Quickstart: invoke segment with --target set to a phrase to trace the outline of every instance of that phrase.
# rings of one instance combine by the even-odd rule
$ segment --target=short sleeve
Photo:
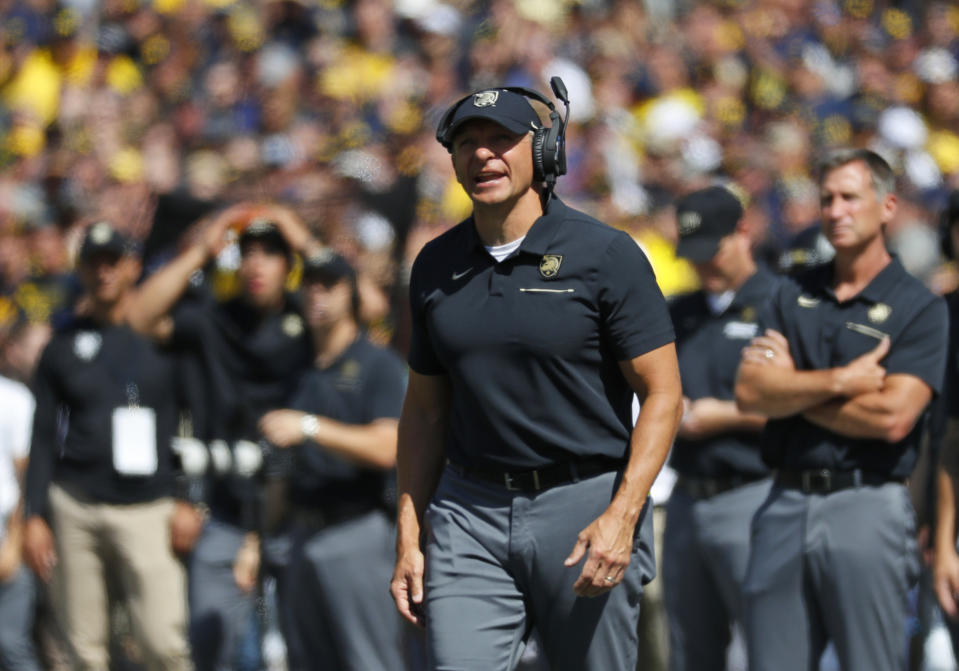
[[[885,367],[887,374],[910,374],[924,381],[937,394],[942,392],[948,349],[948,316],[945,302],[938,297],[923,308],[911,321],[899,337],[893,342],[889,353],[882,363]]]
[[[676,340],[666,302],[656,281],[651,265],[640,247],[626,233],[619,233],[607,249],[598,271],[599,289],[599,306],[604,330],[612,346],[614,355],[619,362],[629,360]]]
[[[425,276],[423,253],[422,251],[414,263],[411,273],[409,294],[411,315],[411,335],[408,359],[409,365],[414,371],[426,375],[440,375],[446,372],[442,364],[437,357],[429,332],[427,323],[426,304],[429,289]]]
[[[373,367],[372,373],[368,382],[368,387],[366,415],[368,421],[385,418],[399,418],[401,412],[406,386],[406,372],[400,359],[389,352],[383,351]]]

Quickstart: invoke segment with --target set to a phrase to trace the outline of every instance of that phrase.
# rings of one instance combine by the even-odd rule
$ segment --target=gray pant
[[[195,664],[198,671],[227,671],[239,666],[237,660],[245,637],[250,633],[253,614],[253,595],[241,591],[233,578],[233,562],[243,540],[243,530],[212,517],[207,523],[191,555],[189,565],[190,638]]]
[[[404,668],[401,640],[401,621],[387,589],[392,576],[395,540],[394,526],[384,512],[378,510],[311,534],[305,528],[295,531],[287,581],[292,635],[289,665],[290,671],[311,671],[317,669],[337,669],[343,671],[399,671]]]
[[[516,667],[529,629],[535,627],[552,671],[609,671],[635,668],[637,653],[637,627],[642,586],[655,575],[652,518],[647,505],[638,524],[630,564],[620,585],[597,598],[578,598],[571,587],[580,574],[583,562],[568,568],[562,563],[574,546],[578,534],[606,509],[620,481],[614,472],[532,494],[510,492],[501,487],[465,479],[447,467],[427,512],[430,534],[427,550],[426,600],[427,634],[431,668],[441,671],[507,671]]]
[[[694,499],[677,485],[668,501],[663,560],[663,585],[670,632],[670,671],[724,670],[733,622],[743,623],[742,587],[748,565],[750,542],[750,525],[754,515],[769,493],[772,481],[766,479],[727,491],[707,499]]]
[[[245,532],[239,527],[211,518],[206,524],[190,558],[189,567],[190,641],[197,671],[238,671],[257,667],[258,649],[257,631],[254,627],[255,594],[243,592],[236,584],[233,573],[233,564]],[[262,543],[261,560],[265,570],[277,580],[277,594],[283,594],[283,583],[289,543],[288,536],[273,536]],[[281,629],[289,621],[283,603],[278,603]]]
[[[752,526],[752,547],[745,586],[746,608],[746,633],[751,667],[758,670],[801,671],[816,669],[827,639],[833,642],[841,668],[845,671],[900,671],[905,641],[905,615],[907,591],[917,581],[919,570],[914,514],[905,486],[892,483],[881,486],[846,489],[827,495],[813,495],[775,486],[755,517]]]
[[[25,566],[21,565],[14,575],[5,582],[0,582],[0,669],[7,671],[41,671],[33,642],[32,632],[36,594],[36,588],[33,576]]]

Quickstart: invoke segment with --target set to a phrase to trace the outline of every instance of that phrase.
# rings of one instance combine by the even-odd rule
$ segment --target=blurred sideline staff
[[[287,586],[293,639],[288,664],[291,671],[332,668],[348,671],[398,671],[404,668],[401,646],[401,619],[384,587],[392,576],[394,528],[384,497],[390,481],[386,474],[395,466],[398,422],[405,389],[405,366],[395,353],[370,343],[358,322],[359,299],[356,272],[343,257],[329,252],[305,258],[301,291],[305,315],[316,354],[315,364],[304,376],[287,409],[271,411],[259,422],[264,435],[275,446],[293,449],[297,461],[289,483],[289,495],[293,510],[293,537]]]
[[[905,632],[906,594],[919,575],[914,514],[904,482],[916,464],[924,414],[930,401],[941,390],[947,341],[947,314],[944,302],[906,272],[901,263],[887,251],[884,234],[897,209],[893,172],[883,158],[868,150],[850,149],[831,152],[819,167],[822,227],[835,252],[834,261],[782,281],[759,322],[766,330],[744,350],[735,391],[740,408],[770,417],[762,439],[762,457],[777,471],[772,492],[753,519],[750,558],[746,581],[746,633],[751,665],[759,669],[806,670],[814,665],[827,641],[833,641],[842,668],[848,671],[897,671]]]
[[[0,304],[0,311],[7,315],[6,323],[0,324],[0,407],[4,408],[0,416],[0,668],[21,671],[39,671],[40,665],[32,639],[37,591],[34,577],[22,560],[23,524],[23,486],[27,466],[35,399],[26,384],[31,377],[40,353],[49,337],[49,327],[45,324],[30,321],[10,304],[7,313]]]
[[[959,364],[957,360],[959,341],[959,289],[945,296],[950,316],[950,333],[945,386],[942,401],[945,428],[940,448],[937,481],[936,529],[934,539],[933,581],[938,601],[945,615],[954,650],[959,650],[959,557],[956,534],[956,482],[959,477],[959,391]],[[954,262],[959,258],[959,190],[953,190],[940,220],[940,238],[944,255]]]
[[[189,559],[190,630],[195,662],[199,670],[232,669],[248,636],[253,615],[253,592],[260,571],[262,511],[260,500],[262,493],[257,477],[263,458],[257,422],[269,410],[286,407],[301,374],[312,363],[312,351],[298,300],[284,289],[295,253],[306,254],[320,248],[301,221],[290,211],[279,206],[240,203],[220,213],[205,224],[177,256],[143,283],[131,312],[131,324],[140,331],[171,344],[198,366],[191,379],[201,389],[193,408],[197,438],[220,449],[211,454],[213,468],[207,468],[209,516]],[[239,231],[240,264],[238,271],[241,294],[236,298],[222,302],[207,297],[180,301],[191,285],[191,278],[224,249],[231,230]],[[280,548],[271,555],[276,561],[273,572],[282,584],[282,552]],[[281,611],[281,625],[288,621]]]
[[[109,608],[108,580],[116,576],[130,612],[134,635],[142,649],[148,670],[192,670],[185,630],[187,616],[184,570],[171,549],[170,521],[178,504],[173,501],[171,440],[178,422],[177,389],[170,355],[128,327],[127,310],[141,268],[132,243],[107,222],[97,222],[88,228],[80,252],[78,271],[87,293],[76,316],[54,333],[39,362],[36,377],[36,404],[26,491],[24,553],[29,566],[45,582],[51,581],[54,607],[80,671],[104,671],[108,668]]]
[[[740,411],[735,404],[734,385],[741,351],[757,333],[759,312],[777,285],[776,277],[755,263],[742,219],[743,206],[727,187],[717,184],[688,194],[677,203],[679,239],[676,255],[692,261],[703,289],[675,298],[669,308],[676,334],[685,410],[669,462],[679,475],[668,503],[663,554],[663,588],[670,629],[670,668],[674,671],[693,671],[721,668],[731,637],[733,624],[744,620],[742,586],[748,562],[751,519],[770,491],[769,469],[760,459],[759,434],[765,424],[765,417]]]

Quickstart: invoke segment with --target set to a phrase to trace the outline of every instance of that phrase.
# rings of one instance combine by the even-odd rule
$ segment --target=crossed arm
[[[768,329],[765,334],[756,338],[744,349],[736,386],[736,400],[741,410],[763,414],[771,418],[780,418],[800,414],[814,424],[848,437],[878,439],[893,443],[903,439],[912,429],[932,397],[932,390],[924,381],[910,374],[887,374],[880,362],[889,350],[889,340],[884,339],[873,349],[843,366],[818,370],[797,370],[789,350],[789,345],[782,333]]]

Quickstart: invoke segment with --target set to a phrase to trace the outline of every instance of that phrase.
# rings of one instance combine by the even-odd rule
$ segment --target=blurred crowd
[[[941,207],[947,187],[959,183],[959,9],[951,3],[773,0],[711,2],[583,0],[449,0],[265,0],[254,2],[223,0],[2,0],[0,9],[0,291],[38,321],[69,302],[76,290],[67,275],[82,224],[107,218],[144,243],[147,264],[162,262],[184,227],[212,208],[242,199],[278,200],[294,208],[322,239],[352,258],[367,279],[369,318],[389,340],[396,330],[394,288],[421,244],[468,214],[468,202],[452,177],[446,153],[432,138],[438,114],[463,92],[498,82],[541,89],[553,74],[564,76],[573,103],[568,138],[569,173],[558,189],[561,197],[615,225],[632,231],[660,261],[660,279],[667,294],[695,282],[687,266],[672,263],[669,206],[677,196],[724,174],[750,197],[748,217],[763,255],[775,263],[799,233],[817,221],[818,194],[809,174],[812,156],[827,146],[853,144],[875,148],[900,171],[903,206],[891,236],[910,271],[929,278],[938,260],[930,215]]]
[[[196,220],[238,201],[274,201],[295,210],[317,238],[346,257],[357,268],[363,320],[374,341],[405,351],[406,272],[422,244],[470,214],[471,204],[455,181],[447,152],[433,137],[440,113],[466,92],[494,84],[526,86],[545,92],[551,75],[563,76],[572,102],[567,148],[569,171],[556,188],[560,198],[633,235],[651,257],[664,294],[675,294],[695,287],[696,273],[673,253],[676,234],[672,205],[679,196],[723,177],[741,189],[757,255],[778,269],[822,259],[829,252],[816,239],[820,197],[813,174],[814,157],[830,146],[869,146],[890,161],[899,175],[900,209],[887,237],[906,267],[940,294],[957,288],[959,276],[942,262],[935,218],[959,180],[959,7],[950,2],[851,0],[245,0],[0,0],[0,323],[49,323],[75,303],[82,290],[72,271],[84,229],[94,221],[107,220],[140,243],[147,275],[174,256],[183,234]],[[223,299],[235,292],[239,250],[220,253],[214,287]]]

